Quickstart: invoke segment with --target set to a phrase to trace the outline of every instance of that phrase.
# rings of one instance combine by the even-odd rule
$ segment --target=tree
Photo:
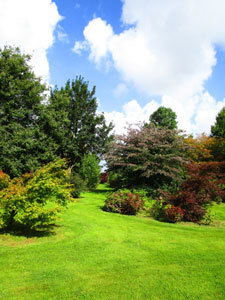
[[[177,128],[177,123],[176,119],[177,117],[175,112],[170,108],[168,108],[161,106],[150,116],[149,121],[150,119],[150,124],[155,126],[169,129],[173,130]]]
[[[215,160],[212,154],[212,148],[215,143],[215,138],[211,137],[206,136],[208,135],[204,134],[199,135],[195,138],[191,135],[184,139],[185,143],[190,146],[187,150],[187,156],[191,161],[198,162],[203,162]]]
[[[211,149],[212,153],[215,158],[215,160],[222,161],[224,161],[225,159],[225,107],[223,107],[221,111],[217,114],[215,125],[211,127],[211,135],[215,138],[215,142]]]
[[[213,137],[220,138],[225,138],[225,107],[223,107],[221,111],[217,114],[215,125],[211,127],[211,134]]]
[[[178,184],[181,180],[182,176],[182,166],[185,161],[182,157],[186,147],[183,140],[183,136],[179,135],[177,131],[163,128],[141,126],[140,128],[136,129],[129,128],[128,134],[116,136],[115,141],[111,143],[110,149],[105,157],[110,171],[114,170],[118,175],[117,181],[119,181],[120,187],[135,187],[146,186],[154,188],[158,188],[164,185]]]
[[[45,117],[45,124],[43,127],[46,132],[51,139],[54,140],[56,147],[56,153],[59,157],[68,159],[71,165],[75,166],[75,170],[80,165],[84,156],[90,153],[99,156],[101,156],[106,150],[107,145],[111,138],[109,134],[112,128],[112,123],[107,127],[104,115],[97,112],[97,102],[94,96],[95,92],[95,86],[90,92],[88,88],[88,83],[83,80],[84,79],[80,77],[71,82],[67,81],[65,87],[59,90],[56,88],[51,91],[47,113]]]
[[[81,168],[80,172],[82,177],[85,181],[89,190],[93,190],[96,189],[100,181],[100,171],[99,160],[96,155],[92,154],[88,154],[87,156],[86,154],[82,160]]]
[[[33,171],[43,163],[50,161],[54,155],[49,149],[49,143],[46,136],[41,132],[38,125],[39,119],[43,109],[42,101],[44,97],[43,93],[47,88],[41,83],[40,78],[36,77],[28,63],[30,59],[30,55],[23,55],[18,48],[6,47],[2,51],[0,48],[0,138],[0,168],[12,177],[18,176],[26,172]]]

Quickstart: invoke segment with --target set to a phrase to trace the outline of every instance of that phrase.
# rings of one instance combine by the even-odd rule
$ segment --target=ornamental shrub
[[[0,191],[5,188],[8,187],[10,181],[10,177],[1,170],[0,171]]]
[[[165,209],[165,217],[168,222],[174,223],[182,221],[184,214],[184,210],[179,207],[180,206],[176,207],[171,205],[168,205]]]
[[[143,201],[138,193],[132,192],[131,191],[126,189],[127,190],[119,190],[116,192],[108,194],[107,198],[106,198],[104,207],[102,208],[106,211],[123,214],[132,215],[136,215],[136,214],[139,210],[143,208]]]
[[[168,192],[164,193],[164,201],[158,209],[159,212],[164,211],[165,213],[165,220],[170,222],[176,220],[176,216],[172,217],[173,213],[178,212],[180,213],[180,220],[192,222],[200,222],[205,219],[208,213],[208,210],[214,201],[219,202],[224,201],[225,197],[225,192],[223,188],[225,181],[225,174],[224,170],[225,166],[225,162],[206,162],[204,163],[191,163],[186,166],[187,173],[187,177],[186,181],[182,184],[179,190],[174,195]],[[207,218],[207,222],[209,222],[210,218]],[[173,207],[172,210],[168,208],[169,207]]]
[[[34,173],[26,174],[18,178],[14,178],[9,184],[9,186],[0,192],[0,228],[11,228],[19,225],[27,228],[36,230],[52,224],[56,221],[57,215],[67,204],[68,201],[72,200],[70,193],[71,186],[67,183],[69,174],[66,168],[66,161],[61,159],[50,163],[40,169],[36,170]]]
[[[103,184],[108,182],[109,174],[108,172],[104,172],[106,173],[101,173],[100,176],[100,183]]]

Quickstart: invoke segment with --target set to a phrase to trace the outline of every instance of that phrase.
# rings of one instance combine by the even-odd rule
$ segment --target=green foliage
[[[175,112],[170,108],[168,108],[161,106],[151,115],[149,119],[151,125],[158,127],[170,129],[172,130],[177,129],[177,123],[176,119],[177,117]]]
[[[100,182],[100,171],[99,160],[96,155],[92,154],[88,154],[86,155],[85,155],[82,161],[81,168],[80,172],[82,177],[85,181],[87,185],[87,188],[90,190],[96,189],[98,185]]]
[[[0,168],[6,173],[13,177],[29,172],[34,170],[42,164],[48,162],[54,158],[50,145],[50,141],[44,133],[40,131],[39,122],[44,106],[40,103],[44,98],[43,93],[47,88],[41,83],[40,78],[36,78],[29,64],[30,56],[21,54],[18,48],[5,47],[2,51],[0,48],[0,137]]]
[[[211,132],[212,136],[216,137],[217,138],[221,138],[225,139],[225,107],[223,107],[221,111],[217,114],[215,125],[211,127]]]
[[[111,138],[109,134],[112,128],[112,123],[107,127],[104,116],[105,115],[97,113],[97,102],[94,96],[95,92],[95,86],[90,92],[88,89],[88,84],[80,77],[70,83],[70,80],[66,83],[65,88],[57,89],[53,90],[47,102],[45,98],[46,86],[42,84],[40,78],[36,78],[29,64],[30,56],[21,54],[18,48],[7,47],[0,51],[0,163],[0,168],[11,177],[15,177],[34,170],[58,157],[68,159],[70,166],[74,166],[76,172],[79,172],[78,168],[85,154],[92,153],[100,156],[106,151],[107,145]]]
[[[165,221],[165,205],[166,205],[165,201],[163,201],[160,197],[159,199],[153,200],[152,206],[150,208],[150,216],[157,220],[161,221]]]
[[[126,190],[118,190],[117,192],[113,193],[109,193],[105,201],[105,204],[103,208],[106,211],[123,214],[134,215],[141,209],[143,208],[143,201],[138,193],[125,189]]]
[[[163,186],[172,186],[176,189],[182,181],[184,173],[182,168],[185,161],[183,157],[186,148],[183,137],[176,130],[169,130],[164,128],[148,127],[143,126],[137,129],[129,129],[127,135],[116,136],[115,142],[111,143],[109,151],[105,157],[110,171],[118,175],[111,175],[116,186],[131,188],[146,188],[157,189]],[[111,185],[112,187],[112,180],[109,178]]]
[[[14,178],[9,184],[9,186],[0,192],[0,228],[11,228],[20,225],[32,229],[39,229],[43,227],[54,223],[58,214],[62,208],[66,206],[68,201],[72,200],[70,193],[71,188],[67,183],[69,175],[66,169],[66,164],[64,160],[58,160],[48,164],[40,169],[36,170],[34,173],[26,174],[18,178]]]
[[[107,127],[104,116],[105,115],[97,113],[97,101],[95,97],[95,87],[90,91],[88,87],[88,83],[83,80],[84,79],[80,77],[73,81],[67,81],[67,82],[64,88],[52,90],[47,111],[43,123],[43,128],[50,139],[54,141],[55,143],[56,154],[62,158],[67,158],[70,164],[74,166],[75,171],[79,173],[79,166],[84,156],[90,153],[100,156],[106,151],[107,144],[112,139],[109,135],[112,128],[112,123]]]
[[[72,197],[77,198],[79,198],[81,194],[81,192],[83,192],[87,190],[87,186],[86,183],[83,178],[82,179],[79,173],[71,172],[69,179],[69,184],[71,185],[72,189],[71,193]]]
[[[110,171],[109,174],[109,180],[108,178],[109,185],[110,187],[115,189],[124,188],[125,184],[124,186],[124,180],[123,173],[119,171],[121,170],[118,170],[114,171]]]

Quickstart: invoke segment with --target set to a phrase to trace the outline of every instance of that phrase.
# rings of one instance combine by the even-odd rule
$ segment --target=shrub
[[[100,176],[100,183],[103,184],[108,182],[109,174],[108,172],[104,172],[106,173],[101,173]]]
[[[81,177],[78,173],[72,172],[69,178],[69,184],[70,184],[72,188],[71,193],[72,197],[77,198],[79,198],[82,191],[83,193],[87,188],[86,183]]]
[[[10,181],[10,177],[1,170],[0,171],[0,191],[5,188],[8,187]]]
[[[175,208],[178,213],[180,210],[180,219],[183,219],[185,221],[196,222],[200,222],[206,217],[208,210],[209,206],[211,206],[214,201],[219,202],[225,198],[225,191],[221,188],[224,181],[225,174],[224,173],[225,162],[210,162],[206,163],[192,163],[186,166],[187,172],[187,178],[185,182],[181,185],[180,190],[176,194],[172,194],[168,192],[163,194],[165,199],[161,206],[157,208],[159,212],[164,211],[165,213],[165,218],[167,221],[171,221],[171,214],[175,213]],[[174,207],[172,210],[167,208],[168,204]]]
[[[179,207],[175,207],[175,206],[170,205],[165,208],[165,217],[168,222],[174,223],[182,221],[184,214],[184,210]]]
[[[87,187],[87,188],[91,190],[96,189],[100,181],[100,171],[99,160],[96,155],[92,154],[87,154],[89,155],[85,155],[82,161],[81,170],[81,177],[86,181]]]
[[[50,163],[30,174],[26,174],[18,178],[14,178],[10,183],[8,187],[4,189],[0,192],[0,228],[14,227],[20,225],[30,229],[38,229],[54,223],[57,217],[58,212],[67,205],[67,201],[72,200],[70,193],[70,186],[66,183],[69,175],[66,166],[65,160],[59,160]]]
[[[143,208],[143,201],[138,193],[132,192],[129,190],[118,190],[117,192],[108,194],[106,201],[105,199],[105,204],[103,208],[105,210],[111,212],[130,215],[136,215],[136,214],[139,210]]]

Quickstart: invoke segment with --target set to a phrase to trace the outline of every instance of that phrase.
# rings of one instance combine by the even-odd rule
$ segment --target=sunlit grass
[[[109,300],[114,299],[129,300],[136,299],[171,300],[175,299],[179,300],[188,299],[192,300],[225,299],[225,204],[213,207],[216,221],[213,226],[201,226],[193,224],[174,224],[162,223],[142,216],[126,216],[104,212],[101,208],[104,201],[105,191],[101,189],[94,193],[87,193],[76,202],[71,204],[69,208],[63,215],[58,227],[54,228],[55,234],[37,237],[14,236],[8,233],[0,234],[0,261],[1,265],[0,278],[0,299],[72,299]]]

